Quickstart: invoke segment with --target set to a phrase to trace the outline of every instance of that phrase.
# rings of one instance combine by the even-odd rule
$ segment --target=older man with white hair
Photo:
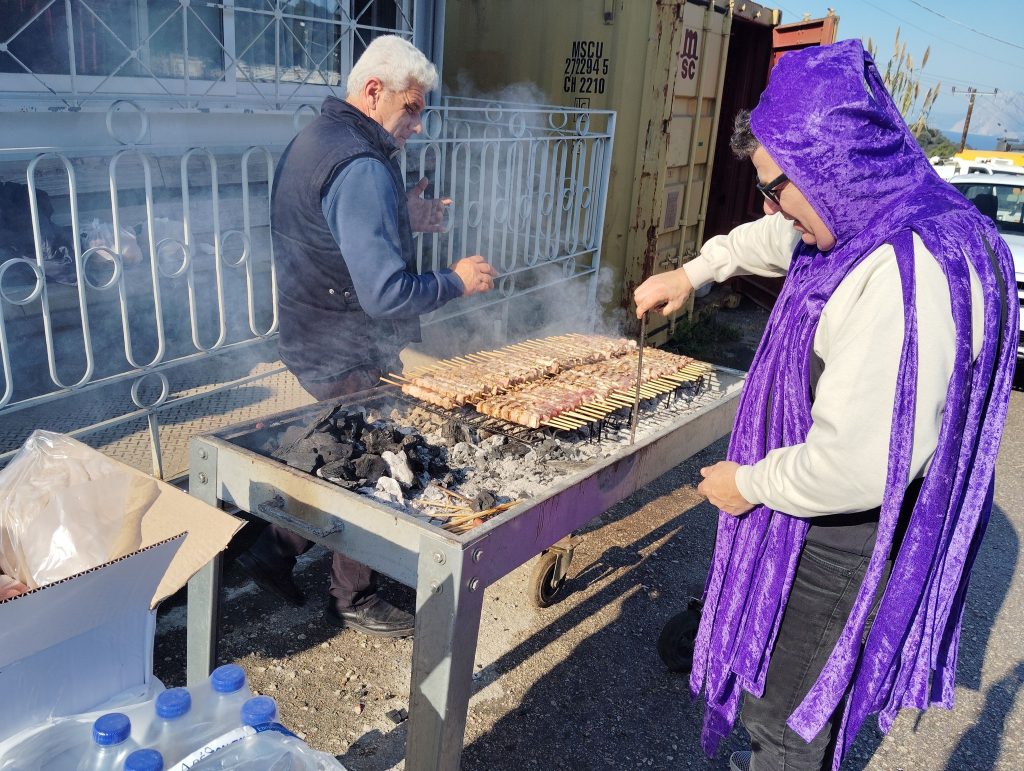
[[[420,338],[419,318],[456,298],[493,289],[494,269],[479,255],[462,258],[452,268],[420,274],[416,269],[412,232],[441,230],[445,202],[421,198],[428,182],[424,177],[408,193],[396,157],[408,138],[420,131],[426,94],[437,85],[437,71],[421,52],[402,38],[382,35],[372,42],[351,70],[346,101],[328,96],[319,115],[293,139],[278,162],[272,196],[272,231],[279,286],[280,356],[305,389],[317,399],[330,399],[374,386],[380,373],[398,370],[400,349]],[[403,637],[413,633],[413,616],[377,596],[375,574],[367,567],[337,553],[333,558],[327,618],[342,626],[378,636]],[[260,586],[299,606],[305,599],[291,576],[296,558],[313,544],[286,529],[268,526],[250,550],[239,557],[239,565]]]

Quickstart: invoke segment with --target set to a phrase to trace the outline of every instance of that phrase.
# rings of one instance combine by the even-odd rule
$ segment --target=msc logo
[[[693,79],[696,74],[697,65],[699,57],[698,50],[698,41],[699,39],[697,30],[685,29],[682,49],[679,55],[680,61],[680,76],[684,79]]]

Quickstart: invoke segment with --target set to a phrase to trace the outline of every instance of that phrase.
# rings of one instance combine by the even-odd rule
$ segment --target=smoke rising
[[[545,93],[533,83],[516,83],[495,91],[480,91],[463,72],[445,102],[448,120],[442,136],[435,127],[422,142],[410,144],[410,157],[417,146],[444,139],[444,158],[428,169],[429,162],[415,168],[436,182],[437,195],[454,199],[455,219],[450,233],[429,239],[424,248],[438,266],[451,264],[463,256],[479,253],[503,274],[494,293],[476,300],[456,300],[439,315],[463,312],[467,307],[488,304],[483,308],[427,326],[424,348],[433,355],[449,355],[499,346],[525,338],[559,334],[571,331],[620,335],[625,315],[621,309],[605,311],[615,293],[613,271],[599,267],[595,250],[603,223],[596,222],[597,200],[595,191],[603,182],[596,142],[577,133],[577,113],[546,103]]]

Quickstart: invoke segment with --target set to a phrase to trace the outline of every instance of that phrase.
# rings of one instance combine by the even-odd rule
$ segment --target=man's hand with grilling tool
[[[464,286],[463,296],[468,296],[488,291],[494,288],[494,279],[497,275],[495,268],[488,264],[481,255],[473,255],[459,260],[451,268],[462,281]]]
[[[445,215],[446,210],[453,202],[451,198],[431,199],[426,199],[422,196],[430,183],[425,176],[407,192],[408,209],[411,229],[415,232],[422,232],[429,233],[442,232],[446,230]]]
[[[638,319],[642,318],[649,310],[658,310],[662,315],[667,316],[681,309],[692,293],[694,289],[684,270],[681,268],[673,271],[653,275],[643,282],[634,292],[634,299],[637,309],[636,314]]]

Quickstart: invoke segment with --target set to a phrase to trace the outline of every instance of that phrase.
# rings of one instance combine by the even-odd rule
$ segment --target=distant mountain
[[[1010,136],[1020,138],[1024,137],[1024,93],[1016,92],[1001,92],[991,96],[980,96],[976,98],[970,126],[970,133],[995,137]],[[960,118],[952,125],[948,129],[955,132],[962,132],[965,115]]]

